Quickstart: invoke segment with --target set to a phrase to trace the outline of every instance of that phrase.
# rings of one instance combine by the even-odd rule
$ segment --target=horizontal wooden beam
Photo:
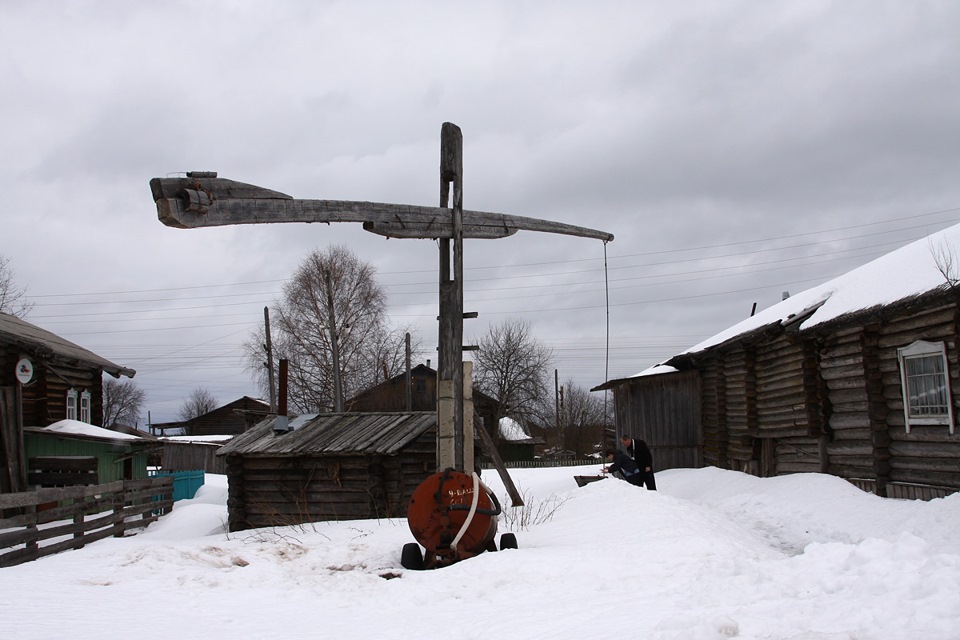
[[[420,222],[363,222],[363,229],[375,234],[392,238],[411,238],[416,239],[453,238],[453,225],[451,221],[438,219],[425,224]],[[463,238],[480,239],[496,239],[506,237],[515,234],[518,229],[466,224],[463,225]],[[445,218],[450,218],[448,214]]]
[[[224,225],[297,222],[308,223],[359,222],[368,231],[389,237],[408,238],[453,238],[451,210],[447,208],[355,201],[295,199],[283,193],[221,178],[188,178],[154,178],[150,183],[160,221],[168,226],[179,228],[198,228]],[[489,212],[463,211],[464,238],[499,238],[511,235],[520,229],[612,241],[615,236],[602,231],[540,219]]]

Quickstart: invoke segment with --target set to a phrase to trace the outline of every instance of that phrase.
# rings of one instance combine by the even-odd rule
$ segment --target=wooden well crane
[[[472,428],[475,423],[486,441],[490,438],[479,421],[464,419],[464,396],[469,394],[469,379],[465,390],[463,344],[463,239],[500,239],[526,230],[612,241],[614,235],[602,231],[540,219],[498,213],[463,210],[462,134],[459,126],[445,122],[441,129],[440,164],[440,202],[438,207],[340,200],[298,199],[280,192],[219,177],[215,172],[188,172],[185,177],[151,179],[150,185],[160,221],[167,226],[185,229],[244,224],[361,222],[366,231],[392,238],[438,239],[440,252],[439,274],[438,469],[454,468],[473,473]],[[501,464],[497,464],[515,505],[523,503]]]

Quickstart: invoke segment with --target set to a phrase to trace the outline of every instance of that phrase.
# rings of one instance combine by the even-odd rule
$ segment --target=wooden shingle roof
[[[425,432],[437,426],[436,412],[392,412],[388,413],[337,413],[304,415],[290,420],[291,432],[274,432],[275,417],[271,417],[237,437],[218,451],[218,455],[244,455],[272,457],[331,454],[360,455],[380,454],[392,456]]]
[[[0,313],[0,342],[6,342],[17,345],[32,355],[43,356],[53,356],[64,361],[86,363],[118,378],[122,375],[132,378],[136,371],[116,364],[49,331],[45,330],[22,319],[6,313]]]

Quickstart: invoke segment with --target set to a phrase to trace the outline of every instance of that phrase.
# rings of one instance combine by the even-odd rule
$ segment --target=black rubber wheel
[[[424,570],[424,559],[420,547],[417,543],[408,543],[403,546],[401,556],[401,565],[405,568],[411,570]]]
[[[506,533],[501,536],[500,541],[500,550],[511,549],[517,549],[518,545],[516,537],[514,533]]]

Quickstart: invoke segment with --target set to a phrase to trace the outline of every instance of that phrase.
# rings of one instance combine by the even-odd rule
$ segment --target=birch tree
[[[283,288],[282,298],[271,309],[271,338],[275,368],[281,359],[288,360],[288,407],[297,412],[331,411],[336,405],[335,384],[338,375],[343,399],[347,399],[367,388],[401,373],[405,364],[405,328],[391,328],[388,322],[385,291],[377,281],[375,268],[357,257],[345,247],[334,246],[322,251],[314,251],[306,257]],[[261,327],[245,344],[247,367],[255,376],[261,389],[269,395],[264,332]],[[412,348],[418,352],[418,342],[414,339]]]
[[[498,417],[509,416],[523,423],[535,415],[540,404],[548,397],[552,397],[548,380],[553,354],[551,349],[534,337],[531,326],[525,319],[513,318],[491,327],[479,342],[479,351],[474,353],[474,387],[499,401],[500,407]]]

